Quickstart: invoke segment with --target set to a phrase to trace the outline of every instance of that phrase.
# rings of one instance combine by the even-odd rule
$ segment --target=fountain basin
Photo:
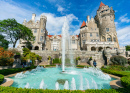
[[[94,68],[86,68],[82,69],[78,68],[66,68],[64,73],[61,73],[61,68],[43,68],[41,69],[35,69],[29,72],[24,73],[24,74],[22,73],[13,77],[10,78],[14,80],[14,82],[12,86],[15,87],[21,88],[25,88],[26,85],[29,84],[29,88],[40,89],[41,82],[42,80],[44,81],[44,85],[42,84],[43,89],[54,89],[52,90],[60,89],[64,89],[65,87],[63,83],[59,83],[59,86],[58,84],[58,80],[63,80],[68,81],[68,83],[66,87],[71,90],[75,89],[71,86],[76,86],[75,90],[79,90],[94,89],[107,89],[111,88],[109,82],[115,79],[110,77],[111,76],[105,75],[105,74],[101,72],[101,70]],[[55,87],[58,86],[58,88]],[[76,82],[71,82],[74,81]],[[73,81],[72,79],[73,77]],[[73,85],[74,84],[76,85]]]

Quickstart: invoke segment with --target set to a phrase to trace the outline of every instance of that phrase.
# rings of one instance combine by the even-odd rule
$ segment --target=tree
[[[124,46],[126,47],[126,51],[130,51],[130,45],[126,45],[128,46]]]
[[[0,46],[4,48],[5,49],[7,49],[9,44],[9,40],[8,42],[3,35],[0,35]]]
[[[34,39],[34,38],[33,34],[31,30],[25,26],[19,23],[14,19],[6,19],[8,20],[4,20],[0,21],[0,31],[3,33],[7,35],[7,39],[9,40],[12,45],[13,43],[13,48],[15,48],[16,44],[16,42],[20,39],[22,39],[28,41],[33,41]]]

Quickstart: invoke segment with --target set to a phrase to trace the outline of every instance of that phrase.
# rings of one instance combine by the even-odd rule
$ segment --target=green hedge
[[[4,79],[4,75],[0,74],[0,85],[2,83]]]
[[[121,84],[125,87],[130,89],[130,74],[129,76],[125,76],[121,78]]]
[[[130,89],[130,72],[122,71],[108,70],[110,69],[101,68],[102,71],[107,73],[115,75],[121,77],[121,83],[125,88]]]
[[[130,89],[121,88],[123,89],[100,89],[102,90],[96,89],[89,89],[84,91],[78,90],[73,90],[75,91],[69,90],[51,90],[45,89],[47,90],[39,89],[27,89],[23,88],[25,89],[20,88],[10,87],[4,87],[0,86],[0,93],[130,93],[129,90]]]
[[[36,68],[36,66],[32,66],[30,67],[20,68],[16,68],[8,69],[0,70],[0,74],[5,75],[13,74],[18,72],[25,71],[31,69]]]

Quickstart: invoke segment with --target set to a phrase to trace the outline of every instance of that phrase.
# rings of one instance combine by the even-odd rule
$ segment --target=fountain
[[[55,87],[56,90],[59,90],[59,84],[60,83],[56,82]]]
[[[43,89],[44,85],[44,81],[42,80],[40,84],[40,89]]]
[[[76,79],[72,78],[71,85],[71,90],[76,90],[76,87],[75,80]]]
[[[30,86],[28,82],[25,86],[25,88],[30,88]]]
[[[62,28],[62,72],[64,72],[65,73],[61,73],[61,71],[58,66],[57,64],[56,67],[57,68],[44,68],[41,66],[37,66],[36,69],[32,69],[31,71],[28,71],[24,73],[23,72],[16,74],[16,76],[15,77],[11,77],[14,81],[13,85],[11,86],[16,87],[26,88],[43,89],[52,89],[56,90],[63,89],[69,90],[69,89],[73,90],[77,90],[94,89],[105,89],[103,88],[109,89],[110,87],[109,83],[110,83],[111,79],[112,80],[110,76],[105,74],[99,69],[91,67],[87,68],[80,69],[74,68],[74,64],[73,52],[71,48],[71,39],[68,32],[69,28],[67,20],[67,18],[65,18],[65,20],[64,24]],[[66,44],[68,41],[69,49],[69,54],[70,62],[72,66],[72,68],[66,67],[65,69],[65,60]],[[69,87],[70,85],[70,89]],[[79,81],[81,82],[78,82]],[[45,85],[46,84],[48,85]]]
[[[69,90],[69,85],[68,81],[65,81],[64,88],[64,89]]]
[[[68,36],[68,32],[69,28],[67,21],[67,20],[66,16],[65,19],[62,29],[62,72],[66,71],[65,70],[65,53],[66,45],[66,41],[68,37],[66,36]]]

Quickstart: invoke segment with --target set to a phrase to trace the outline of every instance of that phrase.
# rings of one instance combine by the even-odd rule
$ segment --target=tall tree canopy
[[[126,51],[130,51],[130,45],[126,45],[128,46],[124,46],[126,47]]]
[[[8,19],[4,20],[1,20],[0,23],[0,31],[5,34],[6,34],[7,37],[6,38],[11,42],[9,43],[13,44],[13,48],[15,48],[16,44],[16,42],[20,39],[26,40],[29,41],[33,41],[34,39],[34,38],[33,34],[31,30],[25,26],[19,23],[14,19]]]
[[[0,46],[4,48],[5,49],[7,49],[9,44],[9,41],[6,40],[4,36],[0,34]]]

